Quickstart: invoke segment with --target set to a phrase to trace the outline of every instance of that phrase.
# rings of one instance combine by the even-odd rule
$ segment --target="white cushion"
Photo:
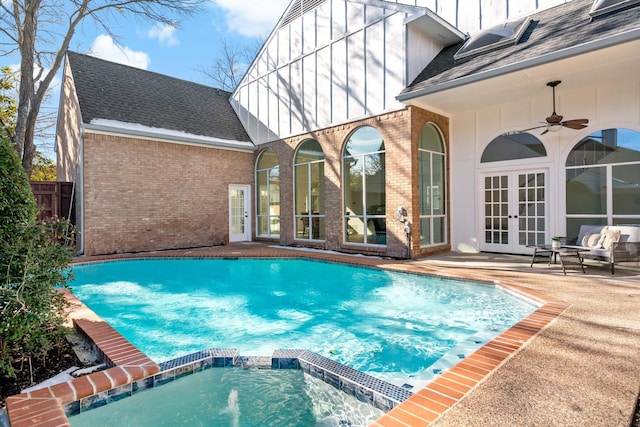
[[[609,226],[608,229],[611,230],[620,230],[621,234],[619,241],[624,242],[636,242],[640,241],[640,226],[634,226],[630,225],[626,226],[622,225],[617,226]]]
[[[582,240],[581,245],[581,246],[591,248],[596,248],[601,238],[601,234],[596,234],[586,233]]]
[[[598,240],[597,247],[607,250],[611,250],[614,243],[619,241],[621,233],[621,230],[611,230],[607,229],[602,231],[600,239]]]
[[[580,245],[583,240],[584,236],[587,234],[600,234],[603,230],[607,229],[607,226],[599,225],[581,225],[580,228],[578,235],[578,240],[577,238],[576,244]]]

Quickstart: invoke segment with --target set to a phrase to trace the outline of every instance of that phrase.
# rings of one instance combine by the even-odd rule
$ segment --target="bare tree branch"
[[[20,55],[20,71],[17,114],[15,131],[12,141],[25,169],[29,175],[35,152],[36,123],[40,117],[40,109],[48,89],[59,70],[76,31],[82,22],[93,22],[112,34],[108,22],[115,22],[128,18],[138,18],[151,22],[167,23],[177,27],[179,18],[197,13],[208,0],[5,0],[0,2],[0,44],[3,48],[0,57],[18,51]]]
[[[262,41],[257,39],[255,43],[241,44],[235,44],[230,42],[226,39],[221,39],[221,49],[211,65],[198,67],[197,70],[212,80],[213,83],[220,88],[230,92],[234,91],[241,81],[262,45]]]

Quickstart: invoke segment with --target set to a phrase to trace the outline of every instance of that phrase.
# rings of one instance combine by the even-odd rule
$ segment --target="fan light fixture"
[[[586,128],[589,121],[588,119],[576,119],[563,121],[563,116],[556,113],[555,92],[555,88],[562,82],[558,80],[556,81],[547,82],[547,86],[551,87],[553,91],[553,111],[551,115],[545,119],[546,121],[543,126],[538,126],[531,128],[522,130],[519,132],[524,132],[541,128],[547,128],[540,134],[543,135],[549,132],[558,132],[564,127],[577,130]]]

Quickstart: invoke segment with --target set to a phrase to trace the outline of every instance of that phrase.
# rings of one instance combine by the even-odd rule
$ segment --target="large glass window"
[[[345,242],[378,245],[386,245],[386,224],[385,205],[386,201],[385,184],[385,161],[384,142],[382,137],[376,129],[367,126],[359,128],[350,136],[345,145],[343,153],[343,177],[344,231]]]
[[[500,135],[490,142],[485,149],[481,157],[481,163],[485,163],[501,161],[522,159],[526,158],[543,157],[547,155],[545,147],[537,137],[525,132],[513,132]]]
[[[256,167],[257,193],[256,211],[257,231],[257,236],[262,237],[279,237],[280,233],[280,197],[279,164],[277,154],[272,149],[268,148],[260,154]]]
[[[325,240],[324,224],[325,218],[324,187],[324,154],[320,145],[317,141],[310,139],[303,142],[298,149],[294,162],[295,174],[294,178],[295,210],[294,216],[295,220],[295,237],[298,239]]]
[[[446,202],[445,159],[444,146],[440,132],[433,124],[426,124],[422,130],[419,142],[419,169],[420,237],[420,246],[426,246],[446,243]]]
[[[577,237],[581,224],[607,225],[640,224],[640,132],[622,128],[620,129],[606,129],[593,133],[576,144],[567,157],[566,166],[566,194],[567,236]]]

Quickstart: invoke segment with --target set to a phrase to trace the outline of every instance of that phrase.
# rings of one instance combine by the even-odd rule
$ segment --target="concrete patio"
[[[640,267],[620,267],[613,276],[606,266],[587,263],[585,275],[578,268],[570,269],[565,277],[559,265],[535,264],[532,269],[529,265],[530,257],[492,254],[469,254],[449,253],[410,263],[441,271],[454,270],[495,279],[507,279],[567,302],[571,306],[525,347],[515,354],[473,391],[432,425],[441,426],[630,426],[640,390]]]

